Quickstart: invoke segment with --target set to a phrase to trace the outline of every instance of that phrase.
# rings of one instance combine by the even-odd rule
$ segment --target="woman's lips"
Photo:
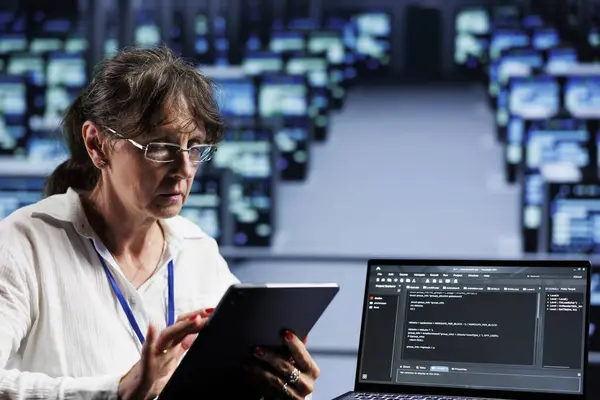
[[[161,199],[166,203],[176,203],[182,200],[184,196],[180,193],[167,193],[165,194],[160,194],[159,197]]]

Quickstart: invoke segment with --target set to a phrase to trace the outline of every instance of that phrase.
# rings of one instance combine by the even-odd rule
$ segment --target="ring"
[[[300,378],[300,374],[301,374],[298,368],[294,368],[290,374],[288,376],[288,380],[287,378],[288,383],[293,384],[297,383],[298,382]]]
[[[284,383],[281,389],[283,393],[287,395],[289,394],[288,387],[288,383]]]

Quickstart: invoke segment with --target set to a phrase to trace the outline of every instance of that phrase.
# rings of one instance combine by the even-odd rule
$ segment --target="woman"
[[[127,50],[102,63],[93,80],[69,108],[62,127],[72,157],[56,169],[47,182],[47,199],[19,210],[0,223],[0,399],[61,399],[90,398],[149,399],[158,395],[226,289],[237,281],[220,255],[215,241],[192,223],[178,215],[187,198],[199,165],[210,160],[223,131],[210,80],[164,48]],[[300,399],[310,394],[320,371],[301,341],[289,331],[282,340],[291,350],[292,359],[284,359],[264,349],[257,349],[246,369],[254,382],[264,384],[261,394]]]

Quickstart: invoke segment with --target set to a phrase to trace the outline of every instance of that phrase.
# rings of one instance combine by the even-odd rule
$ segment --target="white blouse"
[[[91,239],[114,276],[130,306],[143,334],[151,320],[161,329],[166,325],[167,291],[167,263],[174,260],[175,316],[205,307],[214,307],[231,284],[238,282],[219,253],[216,242],[193,223],[179,216],[161,221],[167,243],[163,258],[154,276],[137,289],[130,284],[88,223],[77,193],[70,188],[67,193],[49,197],[33,205],[19,209],[0,223],[0,399],[116,399],[119,380],[139,359],[141,345],[114,293],[98,255],[92,246]]]

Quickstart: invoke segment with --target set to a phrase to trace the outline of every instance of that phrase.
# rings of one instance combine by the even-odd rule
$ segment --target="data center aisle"
[[[476,87],[437,86],[426,88],[357,88],[352,91],[344,111],[335,117],[328,142],[313,148],[313,169],[308,183],[282,186],[279,192],[279,234],[273,252],[280,254],[367,257],[371,256],[486,257],[517,256],[519,246],[516,241],[518,222],[518,192],[502,183],[500,146],[494,143],[492,115],[487,106],[484,91]],[[262,259],[231,266],[242,282],[296,282],[334,281],[340,284],[342,291],[310,335],[309,345],[322,369],[322,376],[315,391],[314,400],[327,400],[352,387],[355,370],[355,352],[358,342],[364,281],[364,261],[300,262],[266,261]]]
[[[508,255],[515,250],[506,247],[506,239],[516,233],[518,218],[516,189],[504,189],[500,179],[501,165],[500,147],[493,143],[492,117],[485,103],[484,91],[476,87],[438,86],[429,88],[357,88],[351,92],[346,108],[334,119],[329,143],[314,147],[312,172],[309,181],[302,185],[282,187],[279,194],[279,236],[274,250],[281,253],[412,256],[432,255],[465,256],[487,256]]]

